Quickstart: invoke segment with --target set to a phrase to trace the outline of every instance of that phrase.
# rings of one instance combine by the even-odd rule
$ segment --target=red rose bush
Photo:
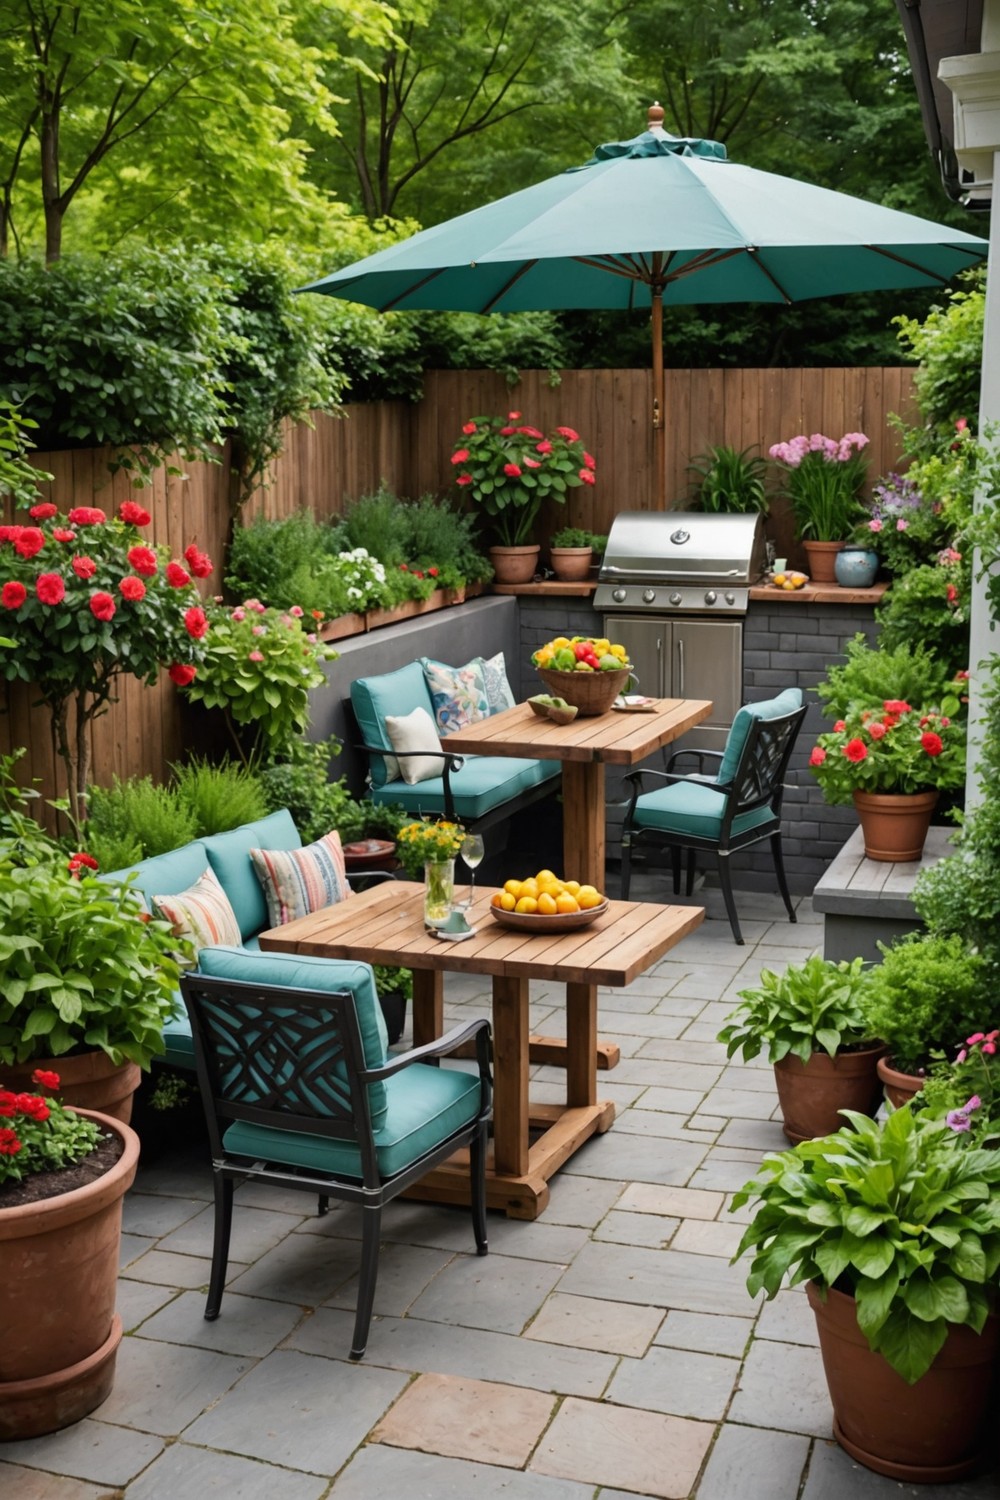
[[[865,708],[837,722],[832,730],[819,736],[808,761],[828,803],[850,803],[854,791],[879,794],[955,790],[965,784],[965,724],[950,715],[961,711],[958,700],[941,705],[948,713],[934,708],[918,709],[903,701],[889,699],[877,707]]]
[[[596,462],[586,450],[580,435],[571,427],[561,426],[548,435],[537,428],[523,423],[520,412],[511,412],[505,417],[474,417],[463,425],[461,438],[452,455],[456,484],[485,510],[502,545],[515,546],[524,544],[529,538],[543,500],[565,503],[567,489],[596,484]]]

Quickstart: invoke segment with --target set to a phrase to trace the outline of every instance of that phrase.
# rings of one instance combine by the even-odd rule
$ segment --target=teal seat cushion
[[[505,757],[476,756],[465,758],[461,770],[451,775],[450,782],[456,815],[460,819],[475,820],[528,790],[560,776],[559,762]],[[393,781],[372,790],[372,801],[401,804],[414,814],[444,812],[444,778],[436,777],[410,786],[402,781]]]
[[[391,752],[391,745],[385,729],[386,715],[404,716],[421,706],[434,721],[434,708],[421,663],[415,661],[395,671],[378,676],[356,679],[351,686],[351,703],[365,744]],[[370,758],[371,786],[377,788],[398,777],[398,763],[391,754],[385,757],[373,753]]]
[[[727,796],[705,784],[687,783],[671,785],[639,797],[636,804],[634,819],[636,826],[680,834],[687,834],[714,840],[719,838]],[[732,825],[731,836],[744,833],[774,819],[770,807],[765,806],[737,816]]]
[[[250,847],[284,851],[301,848],[301,839],[288,809],[280,809],[266,817],[227,832],[206,837],[202,841],[208,860],[225,891],[236,915],[243,940],[270,926],[264,894],[249,856]]]
[[[161,855],[148,858],[132,866],[104,874],[101,878],[113,883],[124,882],[129,875],[136,875],[133,886],[142,893],[148,909],[152,912],[152,897],[159,895],[177,895],[194,885],[208,867],[207,849],[202,841],[193,841],[185,846]]]
[[[190,1021],[185,1010],[183,1000],[178,990],[176,997],[177,1015],[165,1024],[163,1031],[164,1052],[156,1057],[156,1061],[178,1068],[194,1070],[195,1066],[194,1049]]]
[[[479,1114],[481,1094],[478,1074],[416,1063],[385,1082],[387,1106],[384,1118],[373,1131],[380,1172],[384,1179],[396,1175],[471,1121]],[[251,1158],[301,1166],[314,1172],[361,1180],[362,1174],[359,1148],[353,1143],[238,1121],[227,1129],[223,1138],[226,1150]]]
[[[753,719],[768,719],[784,717],[802,706],[802,694],[800,688],[788,688],[773,699],[742,706],[736,714],[728,736],[718,775],[718,781],[724,784],[730,782],[734,776],[749,732],[750,724]]]
[[[199,953],[198,971],[211,977],[321,992],[349,991],[354,995],[366,1067],[379,1067],[386,1060],[388,1036],[370,965],[358,962],[290,954],[254,952],[247,948],[206,946]],[[382,1118],[386,1107],[385,1085],[381,1082],[370,1085],[370,1106],[373,1122]]]

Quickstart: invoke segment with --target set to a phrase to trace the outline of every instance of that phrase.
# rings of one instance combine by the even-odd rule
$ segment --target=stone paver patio
[[[811,1314],[799,1289],[762,1306],[745,1292],[745,1267],[728,1265],[742,1229],[727,1204],[767,1150],[783,1146],[770,1067],[728,1064],[714,1035],[744,984],[819,947],[822,929],[803,900],[797,927],[785,922],[778,898],[740,895],[746,947],[736,947],[713,894],[704,926],[626,991],[601,992],[601,1034],[621,1042],[622,1061],[599,1085],[620,1109],[613,1131],[588,1143],[553,1180],[550,1206],[534,1224],[490,1216],[490,1256],[476,1259],[467,1212],[403,1201],[388,1208],[372,1334],[364,1363],[347,1361],[360,1239],[356,1210],[340,1206],[320,1221],[306,1195],[245,1186],[237,1192],[229,1287],[217,1322],[202,1319],[212,1232],[211,1175],[199,1151],[143,1166],[126,1204],[119,1306],[126,1327],[114,1393],[92,1418],[51,1437],[0,1448],[0,1492],[36,1500],[204,1500],[210,1494],[247,1500],[375,1500],[400,1493],[435,1500],[627,1500],[627,1496],[707,1500],[886,1500],[903,1495],[981,1500],[998,1495],[1000,1471],[945,1489],[901,1485],[858,1467],[831,1440],[831,1414]],[[449,1019],[489,1012],[488,982],[448,978]],[[555,995],[534,984],[531,1027],[555,1034],[562,1028]],[[536,1068],[534,1095],[560,1098],[561,1074]]]

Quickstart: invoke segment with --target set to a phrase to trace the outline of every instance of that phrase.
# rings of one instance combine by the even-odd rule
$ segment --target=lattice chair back
[[[772,806],[776,812],[780,809],[784,776],[806,709],[802,707],[781,718],[753,718],[733,777],[732,812],[733,817],[759,806]]]

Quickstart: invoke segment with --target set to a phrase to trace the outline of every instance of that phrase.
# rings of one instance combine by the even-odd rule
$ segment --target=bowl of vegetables
[[[605,638],[559,637],[547,643],[532,655],[532,662],[546,688],[576,708],[580,716],[594,716],[609,711],[614,701],[626,688],[633,674],[626,648]]]

